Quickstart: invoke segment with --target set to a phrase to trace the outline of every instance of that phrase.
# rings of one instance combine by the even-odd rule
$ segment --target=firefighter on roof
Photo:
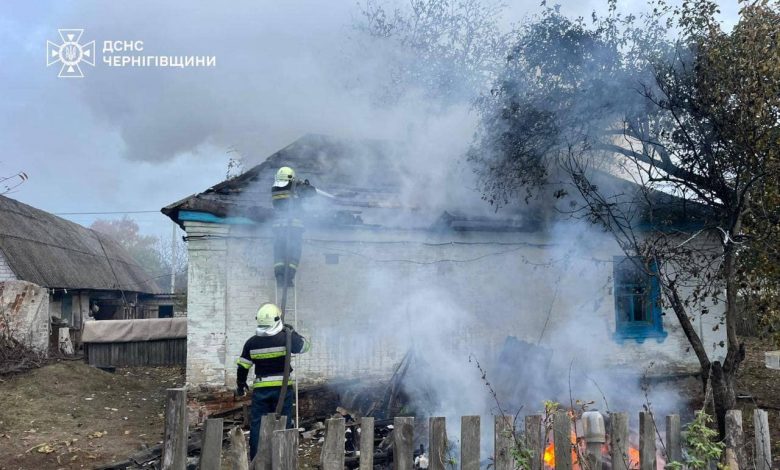
[[[274,232],[274,271],[278,287],[284,287],[285,273],[287,278],[287,285],[291,287],[299,264],[302,248],[302,237],[304,228],[302,218],[300,199],[316,193],[316,189],[306,180],[297,180],[294,170],[289,167],[281,167],[277,172],[272,188],[272,204],[275,211]]]
[[[237,361],[237,395],[242,396],[247,389],[252,389],[250,440],[250,459],[254,458],[258,448],[258,441],[261,419],[264,414],[274,413],[282,388],[288,332],[290,336],[290,351],[294,354],[307,352],[310,346],[309,342],[289,325],[283,325],[281,318],[281,310],[275,304],[266,303],[261,305],[256,315],[257,325],[256,334],[247,340]],[[281,414],[287,416],[287,427],[292,427],[292,416],[293,388],[288,386]],[[247,384],[248,372],[254,365],[256,377],[251,386]]]

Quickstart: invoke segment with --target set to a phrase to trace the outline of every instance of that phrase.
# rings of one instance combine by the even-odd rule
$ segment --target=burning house
[[[50,322],[69,334],[73,345],[80,343],[80,333],[86,320],[90,318],[102,320],[157,317],[159,306],[166,303],[172,305],[172,298],[159,298],[160,288],[154,281],[154,276],[145,271],[118,243],[107,236],[4,196],[0,196],[0,281],[4,313],[14,317],[5,326],[12,327],[18,335],[38,349],[47,349],[49,338]]]
[[[523,210],[494,212],[482,201],[471,206],[450,201],[435,206],[419,203],[427,198],[441,199],[443,188],[407,183],[408,167],[401,166],[403,147],[380,141],[348,141],[320,135],[307,135],[236,177],[161,209],[187,232],[189,260],[187,382],[191,385],[234,386],[235,361],[245,340],[254,332],[254,314],[261,303],[278,299],[273,267],[270,188],[277,168],[288,165],[327,194],[307,199],[303,253],[291,300],[291,323],[312,340],[312,351],[297,358],[296,373],[302,381],[388,375],[411,348],[424,363],[415,369],[460,401],[471,393],[485,395],[474,360],[488,364],[488,374],[501,374],[502,367],[514,373],[533,368],[545,369],[577,360],[610,372],[643,370],[659,375],[697,372],[698,364],[676,319],[661,308],[659,288],[653,277],[628,259],[614,241],[587,223]],[[721,303],[693,319],[708,348],[716,350],[723,337]],[[521,351],[542,348],[550,352],[532,360]],[[620,181],[629,191],[632,183]]]

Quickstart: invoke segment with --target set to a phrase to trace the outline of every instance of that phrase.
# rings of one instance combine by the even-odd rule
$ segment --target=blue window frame
[[[644,342],[647,338],[654,338],[660,343],[667,335],[663,328],[660,300],[660,288],[657,267],[654,262],[649,262],[637,257],[615,257],[613,267],[616,328],[615,338],[619,341],[634,340],[640,343]]]

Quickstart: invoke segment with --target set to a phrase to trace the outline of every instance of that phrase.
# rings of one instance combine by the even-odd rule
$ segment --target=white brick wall
[[[16,275],[12,270],[8,263],[4,253],[0,249],[0,282],[5,281],[14,280],[18,279]]]
[[[227,241],[223,239],[209,239],[210,236],[225,236],[228,232],[228,227],[214,224],[186,223],[185,227],[189,237],[188,248],[189,255],[188,278],[188,329],[187,380],[188,384],[225,384],[225,366],[226,266]]]
[[[442,237],[423,232],[361,231],[308,231],[300,271],[296,279],[298,329],[312,340],[312,350],[298,359],[298,375],[307,379],[368,375],[390,371],[412,343],[424,348],[439,331],[448,331],[438,347],[457,355],[469,350],[481,357],[494,356],[509,334],[536,343],[551,312],[542,342],[555,346],[555,359],[564,362],[584,357],[617,365],[643,366],[653,360],[659,369],[696,369],[697,363],[672,312],[663,317],[668,337],[660,343],[652,338],[640,344],[630,340],[620,344],[613,340],[615,329],[614,299],[612,295],[612,257],[621,251],[606,238],[581,247],[567,259],[568,248],[555,246],[539,234],[460,233]],[[275,300],[270,232],[246,226],[222,226],[188,223],[190,266],[188,305],[189,325],[187,380],[191,384],[233,384],[236,358],[245,340],[254,333],[254,314],[260,303]],[[724,329],[710,331],[722,313],[722,306],[713,307],[701,328],[708,348],[722,339]],[[338,264],[326,264],[325,254],[338,254]],[[204,240],[193,236],[207,234],[231,237]],[[560,290],[555,288],[562,273]]]

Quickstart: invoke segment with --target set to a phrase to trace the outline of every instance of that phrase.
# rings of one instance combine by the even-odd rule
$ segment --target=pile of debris
[[[392,418],[374,420],[374,454],[373,458],[374,468],[391,468],[393,463],[393,451],[394,427]],[[345,453],[345,468],[354,469],[359,467],[361,451],[360,446],[361,423],[347,410],[340,406],[331,418],[343,418],[345,422],[345,433],[344,437]],[[304,460],[318,460],[317,456],[325,441],[326,427],[324,421],[316,421],[308,429],[302,428],[300,443],[301,453]],[[427,458],[424,447],[421,443],[414,453],[416,468],[427,468]]]

